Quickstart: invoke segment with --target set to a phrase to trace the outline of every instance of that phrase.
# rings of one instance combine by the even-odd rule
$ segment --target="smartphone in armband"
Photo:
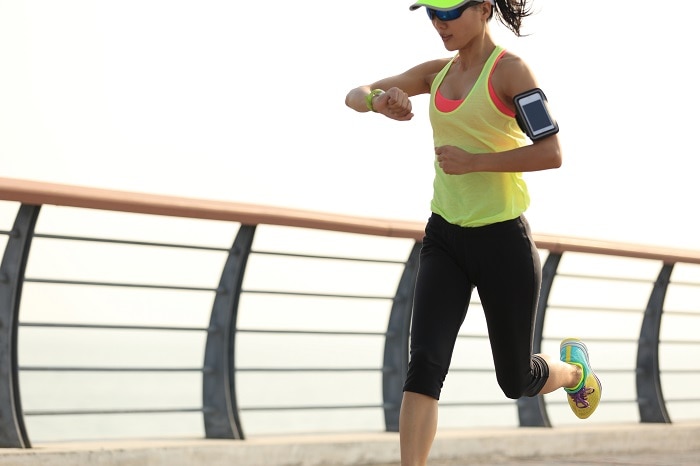
[[[551,115],[548,108],[546,96],[541,89],[537,88],[515,95],[514,101],[516,112],[516,119],[520,127],[531,140],[535,141],[556,134],[559,130],[558,124]]]

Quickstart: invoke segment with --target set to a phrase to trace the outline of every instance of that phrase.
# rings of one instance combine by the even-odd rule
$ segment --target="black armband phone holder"
[[[557,122],[550,114],[547,103],[547,99],[543,91],[537,87],[533,89],[519,94],[514,97],[514,103],[516,111],[516,120],[521,129],[530,139],[534,141],[545,138],[557,133],[559,129]]]

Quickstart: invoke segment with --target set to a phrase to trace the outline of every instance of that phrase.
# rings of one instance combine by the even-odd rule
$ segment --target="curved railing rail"
[[[202,416],[206,438],[244,439],[242,413],[327,410],[381,410],[385,430],[397,431],[402,381],[406,369],[412,294],[424,224],[417,222],[383,220],[245,204],[138,193],[0,178],[0,200],[17,207],[13,226],[0,232],[7,237],[0,274],[0,447],[31,447],[27,418],[99,415],[194,413]],[[698,307],[691,297],[689,310],[669,309],[666,298],[671,284],[686,290],[700,289],[700,279],[672,280],[677,264],[693,271],[700,262],[700,252],[536,234],[537,247],[546,255],[534,350],[538,351],[557,335],[548,336],[547,323],[559,313],[565,320],[569,314],[631,314],[642,319],[634,339],[625,325],[613,332],[596,327],[588,340],[616,348],[633,345],[636,358],[632,367],[602,367],[611,379],[633,375],[635,385],[623,392],[637,392],[633,400],[615,396],[615,389],[607,403],[636,406],[640,422],[670,422],[668,403],[679,403],[697,419],[699,397],[664,397],[662,374],[698,378],[698,366],[662,370],[660,347],[682,345],[684,353],[698,354],[700,338],[677,331],[665,336],[661,325],[673,314],[697,327]],[[158,276],[142,281],[35,276],[26,272],[36,241],[124,246],[212,253],[222,256],[223,266],[216,286],[157,284]],[[207,325],[193,326],[178,324],[156,325],[23,320],[26,286],[82,287],[187,292],[213,295]],[[202,367],[23,364],[18,341],[19,332],[32,330],[67,332],[86,330],[161,332],[202,335],[205,341]],[[201,407],[22,408],[23,374],[50,373],[82,373],[105,374],[126,372],[163,374],[174,373],[201,375]],[[78,208],[87,215],[95,211],[122,212],[152,216],[209,220],[238,225],[232,247],[194,245],[174,242],[106,238],[88,235],[45,233],[37,230],[40,211],[55,206]],[[389,308],[384,330],[324,330],[301,328],[257,328],[240,325],[241,301],[253,296],[352,301],[364,306],[386,303]],[[381,374],[381,402],[372,403],[325,403],[308,398],[305,404],[240,406],[240,377],[271,373],[340,374]],[[382,349],[380,366],[335,365],[257,366],[238,364],[240,339],[257,335],[363,339]],[[398,269],[384,275],[390,290],[382,293],[281,289],[270,286],[244,286],[252,259],[326,261],[349,270],[357,265]],[[405,242],[407,257],[396,259],[360,257],[351,255],[276,251],[252,248],[259,228],[271,226],[384,238]],[[644,297],[643,309],[606,303],[581,305],[563,302],[556,289],[579,290],[582,282],[601,281],[618,287],[635,286],[632,302]],[[655,277],[628,277],[608,273],[604,265],[597,265],[595,275],[561,269],[567,256],[589,258],[626,258],[656,270]],[[517,400],[518,425],[548,427],[559,402],[542,396]],[[514,406],[510,401],[465,401],[448,397],[442,403],[449,408]],[[489,367],[462,367],[457,354],[451,374],[490,372]],[[459,334],[473,346],[486,343],[485,333]],[[261,273],[269,276],[274,267]]]

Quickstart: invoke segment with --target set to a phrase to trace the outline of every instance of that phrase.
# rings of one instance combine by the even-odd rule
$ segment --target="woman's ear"
[[[485,19],[489,19],[490,18],[492,14],[492,9],[496,7],[495,6],[491,4],[491,2],[487,0],[482,2],[481,3],[478,7],[481,8],[481,14]]]

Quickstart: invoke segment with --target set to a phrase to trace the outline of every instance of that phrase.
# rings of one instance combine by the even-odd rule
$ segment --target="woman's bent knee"
[[[531,356],[530,370],[527,378],[507,377],[499,378],[498,382],[506,397],[513,399],[517,399],[524,396],[531,397],[538,395],[544,386],[549,376],[549,367],[544,359],[538,355]]]

